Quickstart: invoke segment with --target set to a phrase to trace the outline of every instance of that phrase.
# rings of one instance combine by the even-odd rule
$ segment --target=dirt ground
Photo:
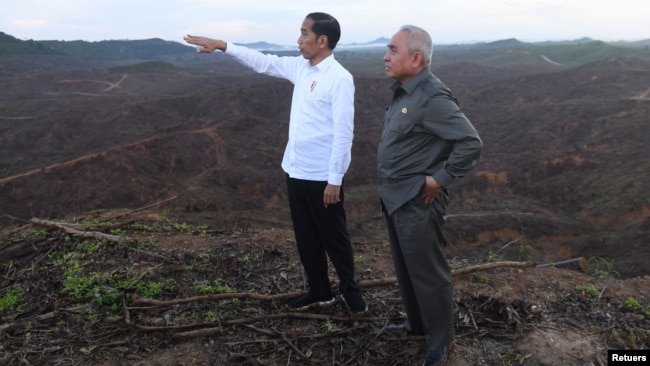
[[[369,305],[369,312],[361,317],[351,316],[342,304],[307,313],[291,313],[283,306],[306,289],[290,228],[234,228],[225,232],[176,222],[154,212],[119,218],[83,221],[85,225],[55,227],[51,225],[22,224],[3,233],[1,265],[3,300],[10,289],[22,288],[18,306],[0,311],[0,362],[9,365],[141,365],[420,365],[423,359],[423,340],[417,337],[396,337],[384,331],[386,325],[404,320],[387,243],[375,239],[355,241],[357,273]],[[618,279],[599,279],[574,270],[549,267],[501,267],[458,275],[460,270],[486,264],[451,259],[454,270],[456,336],[445,365],[606,365],[607,349],[647,349],[650,344],[650,278]]]

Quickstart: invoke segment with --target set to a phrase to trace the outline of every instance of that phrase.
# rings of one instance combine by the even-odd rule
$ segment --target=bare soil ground
[[[282,226],[220,230],[169,219],[169,213],[145,211],[128,213],[97,213],[78,219],[76,226],[18,225],[2,233],[5,245],[0,251],[1,293],[6,304],[8,290],[21,289],[16,306],[0,311],[0,363],[14,365],[420,365],[424,352],[422,339],[415,337],[400,338],[385,332],[385,325],[404,320],[388,246],[379,235],[355,241],[357,272],[371,309],[361,317],[350,316],[342,303],[308,313],[291,313],[284,306],[288,300],[303,293],[305,283],[290,227]],[[454,276],[456,335],[446,365],[606,365],[607,349],[647,349],[650,345],[649,278],[599,279],[574,270],[549,267],[498,268]],[[452,258],[451,263],[455,271],[481,264]]]

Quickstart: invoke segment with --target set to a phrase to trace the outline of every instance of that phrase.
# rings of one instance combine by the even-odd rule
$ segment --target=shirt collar
[[[420,83],[430,77],[432,74],[429,68],[427,67],[407,81],[407,82],[403,84],[399,81],[394,82],[391,87],[393,91],[397,90],[399,88],[403,89],[406,93],[410,95]]]
[[[318,69],[319,71],[323,71],[329,68],[335,61],[334,55],[333,53],[328,56],[328,57],[324,59],[316,65],[311,67]]]

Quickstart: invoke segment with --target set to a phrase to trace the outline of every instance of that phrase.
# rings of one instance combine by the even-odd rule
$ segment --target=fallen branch
[[[58,228],[71,235],[81,237],[88,238],[92,238],[102,240],[106,240],[110,242],[123,243],[133,242],[133,238],[119,236],[93,231],[86,231],[75,228],[73,224],[65,224],[53,221],[40,219],[36,218],[32,218],[30,221],[33,223],[40,225]]]
[[[267,295],[251,293],[227,293],[197,296],[186,298],[170,300],[159,300],[144,298],[133,299],[131,303],[131,309],[136,309],[133,307],[146,306],[168,306],[203,301],[216,301],[230,299],[248,299],[273,302],[288,300],[304,294],[304,292],[292,292],[288,293],[275,295]],[[535,262],[513,262],[506,261],[484,264],[452,271],[453,276],[462,275],[478,271],[486,270],[503,267],[516,268],[524,268],[535,267]],[[392,285],[397,283],[397,279],[394,277],[380,279],[359,281],[359,285],[363,288]]]
[[[533,262],[529,262],[500,261],[500,262],[488,263],[460,269],[452,270],[451,272],[452,276],[458,276],[480,271],[488,270],[496,268],[531,268],[537,265]],[[358,283],[362,287],[372,287],[392,285],[397,283],[396,277],[389,277],[387,278],[368,280],[363,280]]]
[[[296,313],[288,312],[253,318],[244,318],[221,321],[216,326],[183,332],[180,332],[173,335],[176,338],[183,338],[206,337],[223,333],[223,326],[234,325],[241,325],[246,326],[251,323],[255,323],[272,319],[282,319],[286,318],[320,320],[326,321],[330,320],[339,321],[348,321],[355,322],[361,320],[357,317],[336,316],[323,314],[305,313]],[[179,329],[179,327],[145,327],[134,324],[130,324],[140,330],[149,331],[164,331],[168,330]],[[343,333],[330,332],[319,335],[319,337],[336,335]],[[192,324],[193,327],[205,326],[205,324]],[[299,337],[308,338],[314,338],[314,335],[304,336]],[[342,332],[349,332],[349,329],[341,331]],[[191,327],[188,324],[187,328]]]
[[[70,313],[78,313],[84,310],[87,310],[91,307],[88,305],[82,305],[82,306],[60,309],[56,309],[53,311],[35,316],[31,317],[27,320],[22,320],[9,323],[0,324],[0,332],[4,332],[8,329],[16,327],[25,327],[26,322],[30,324],[30,326],[35,326],[37,322],[42,322],[46,323],[51,320],[57,317],[59,313],[67,312]]]
[[[223,333],[223,326],[228,325],[241,325],[253,330],[249,324],[272,319],[280,319],[284,318],[301,319],[321,320],[326,321],[330,320],[356,322],[360,320],[358,317],[350,316],[341,316],[321,314],[305,313],[282,313],[253,318],[247,318],[227,320],[219,322],[218,326],[187,331],[174,334],[174,338],[196,338],[207,337]],[[330,332],[314,334],[308,334],[292,335],[303,339],[317,339],[348,334],[356,328],[346,328]],[[149,331],[163,331],[170,330],[170,327],[147,327]],[[207,324],[194,324],[194,327],[204,326]],[[372,321],[372,319],[362,319],[365,320]],[[140,329],[136,324],[132,324]]]
[[[301,360],[308,360],[312,354],[311,350],[309,350],[308,355],[304,353],[289,340],[284,333],[281,332],[279,333],[285,342],[297,353]]]
[[[159,300],[144,298],[134,299],[131,304],[135,306],[168,306],[203,301],[215,301],[229,299],[249,299],[273,302],[276,301],[292,299],[303,294],[303,292],[294,292],[275,295],[266,295],[250,293],[228,293],[207,295],[197,296],[186,298],[171,300]]]
[[[497,268],[531,268],[536,266],[535,262],[529,261],[525,262],[507,261],[502,261],[500,262],[488,263],[465,268],[454,270],[452,270],[452,276],[455,276],[467,274],[479,271],[487,270]]]
[[[587,272],[588,266],[587,260],[583,257],[580,257],[567,260],[538,265],[537,267],[568,267],[572,265],[576,265],[582,272]]]
[[[19,222],[23,224],[27,224],[28,222],[24,220],[13,216],[5,213],[4,212],[0,212],[0,215],[5,217],[11,220]]]

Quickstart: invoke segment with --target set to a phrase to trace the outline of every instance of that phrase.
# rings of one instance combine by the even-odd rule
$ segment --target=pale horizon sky
[[[283,1],[211,0],[110,0],[0,0],[0,31],[22,40],[62,40],[67,41],[138,40],[156,38],[183,43],[182,37],[186,34],[203,35],[236,43],[266,42],[290,46],[296,44],[302,19],[310,12],[323,11],[335,16],[341,24],[342,32],[340,44],[363,43],[382,37],[390,38],[401,25],[412,24],[424,28],[431,34],[434,44],[448,44],[474,42],[488,42],[511,38],[526,42],[573,40],[585,37],[605,41],[631,41],[650,39],[650,0],[621,0],[614,2],[596,2],[592,0],[404,0],[330,0],[323,3],[287,0]]]

